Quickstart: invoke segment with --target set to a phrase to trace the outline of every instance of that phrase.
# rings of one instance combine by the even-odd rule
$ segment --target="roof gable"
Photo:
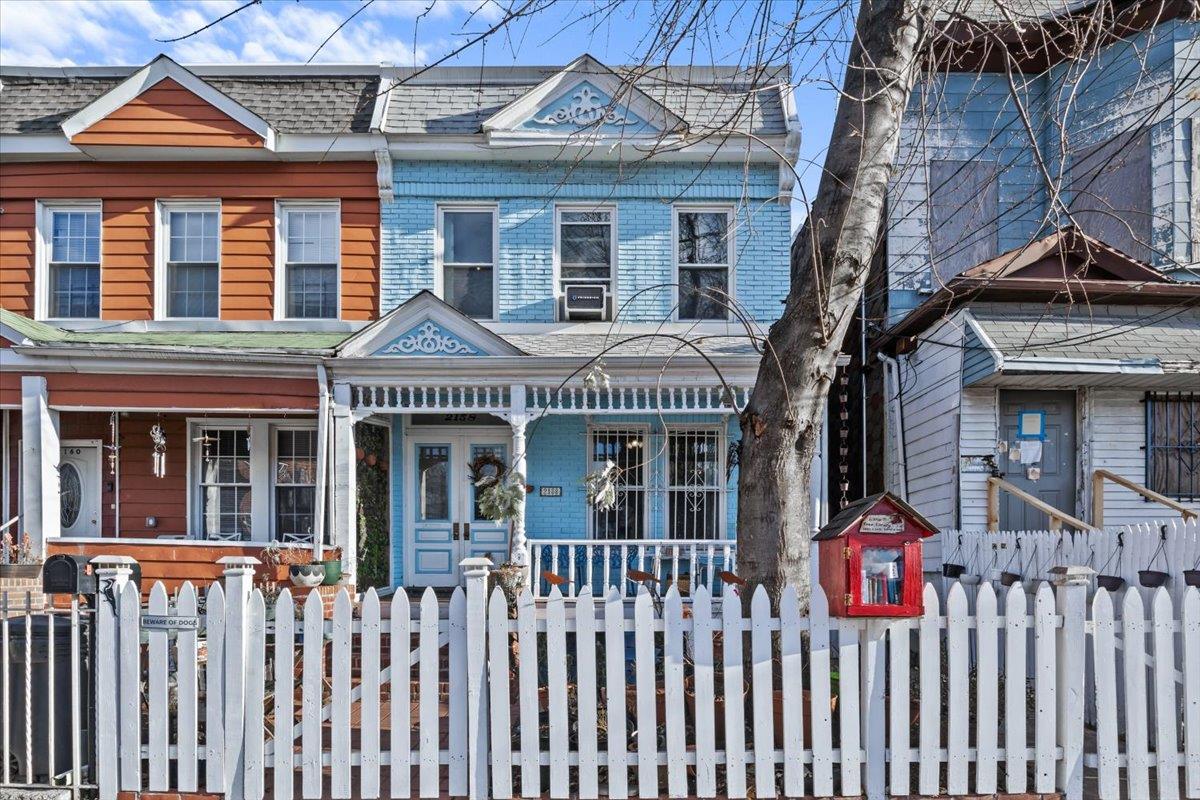
[[[76,146],[163,146],[253,148],[275,149],[275,131],[265,120],[166,56],[160,56],[92,101],[65,120],[61,127],[68,140]]]
[[[1008,251],[961,273],[959,277],[971,279],[1058,279],[1076,281],[1097,280],[1137,281],[1155,283],[1173,283],[1172,279],[1150,266],[1084,233],[1073,226],[1067,226],[1031,244]]]
[[[455,309],[426,289],[344,341],[338,348],[338,357],[478,357],[512,355],[524,355],[523,351]]]
[[[620,137],[652,136],[684,129],[686,125],[680,117],[589,55],[584,55],[503,107],[482,124],[482,129],[492,138],[508,135],[532,135],[544,138],[560,138],[585,136]]]

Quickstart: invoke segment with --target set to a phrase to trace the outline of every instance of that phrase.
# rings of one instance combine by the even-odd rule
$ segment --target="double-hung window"
[[[604,469],[610,461],[619,469],[616,480],[616,503],[609,509],[591,508],[589,521],[591,538],[607,540],[644,538],[646,529],[648,459],[653,457],[648,442],[647,429],[643,427],[624,427],[620,428],[594,428],[589,435],[589,472],[596,472]]]
[[[44,295],[41,316],[52,318],[94,319],[100,317],[100,266],[101,212],[99,203],[51,204],[43,206],[39,217],[42,228],[40,239],[45,249],[46,274],[44,281]]]
[[[469,206],[440,206],[438,210],[439,220],[438,228],[439,236],[438,259],[440,263],[442,298],[450,305],[469,317],[477,319],[493,319],[495,315],[494,291],[497,213],[495,207]]]
[[[676,212],[676,255],[678,291],[678,319],[683,320],[725,320],[728,316],[728,294],[732,291],[730,278],[732,259],[731,212],[724,208],[678,208]]]
[[[336,319],[339,314],[338,282],[340,241],[340,211],[337,203],[303,204],[285,203],[280,206],[283,258],[282,297],[277,298],[285,318]]]
[[[161,316],[172,318],[215,318],[219,316],[220,252],[220,202],[163,202],[159,208],[162,225],[162,245],[165,249],[165,260],[162,278],[165,284]]]
[[[273,474],[275,485],[275,539],[287,542],[311,542],[314,530],[316,482],[316,431],[310,428],[300,429],[281,428],[275,430],[275,456]]]
[[[719,428],[671,428],[667,434],[667,534],[669,539],[721,539],[723,524],[724,478],[722,445],[723,437]]]
[[[202,428],[196,442],[199,446],[199,514],[203,538],[221,540],[247,540],[251,538],[252,508],[253,499],[250,448],[251,438],[249,430],[244,428]]]
[[[1150,489],[1166,496],[1186,501],[1200,500],[1200,393],[1154,393],[1146,396],[1147,410],[1146,486]]]
[[[556,209],[557,221],[557,245],[560,291],[569,285],[583,283],[602,284],[611,294],[615,261],[615,212],[610,208],[586,208],[560,207]]]

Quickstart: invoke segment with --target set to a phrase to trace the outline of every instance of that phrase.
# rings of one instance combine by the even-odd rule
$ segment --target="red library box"
[[[938,532],[934,526],[909,505],[890,493],[884,492],[855,501],[837,514],[813,539],[818,542],[819,582],[826,595],[831,617],[891,617],[920,616],[923,612],[923,565],[922,540]]]

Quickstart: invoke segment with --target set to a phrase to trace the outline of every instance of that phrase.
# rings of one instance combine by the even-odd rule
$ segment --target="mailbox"
[[[830,615],[840,617],[891,617],[920,616],[923,611],[923,563],[922,540],[938,532],[934,526],[909,505],[892,494],[885,492],[856,501],[837,514],[813,539],[818,543],[819,581],[827,597]]]
[[[89,563],[90,557],[86,555],[60,553],[48,557],[42,566],[42,590],[44,594],[74,594],[93,595],[99,590],[94,566]],[[140,566],[135,564],[130,580],[140,586],[141,571]]]

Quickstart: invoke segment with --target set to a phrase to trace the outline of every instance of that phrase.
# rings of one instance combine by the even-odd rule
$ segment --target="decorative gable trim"
[[[244,107],[165,55],[160,55],[145,66],[65,120],[60,127],[69,141],[73,139],[161,82],[169,79],[209,104],[262,139],[264,149],[274,151],[276,144],[275,131],[265,120]]]
[[[507,105],[483,123],[482,128],[489,139],[518,137],[561,138],[582,133],[591,136],[632,136],[681,132],[687,128],[684,120],[642,91],[625,83],[622,78],[591,56],[585,54]],[[550,112],[544,111],[545,105],[566,98],[566,105]],[[600,129],[612,125],[630,129],[616,134]],[[599,95],[617,99],[612,109]]]
[[[426,289],[342,342],[337,352],[338,358],[475,357],[525,355],[522,351],[503,338],[462,314]]]

